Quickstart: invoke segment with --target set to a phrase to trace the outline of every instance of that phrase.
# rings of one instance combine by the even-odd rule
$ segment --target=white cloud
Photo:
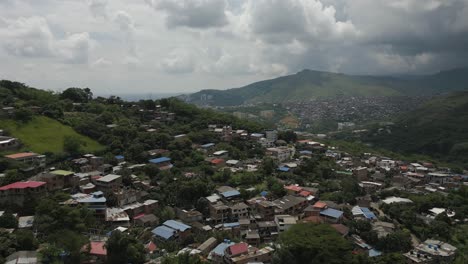
[[[112,66],[112,61],[110,61],[104,58],[100,58],[96,60],[91,64],[91,67],[96,68],[107,68],[111,66]]]
[[[101,18],[106,18],[108,17],[107,8],[108,1],[106,0],[88,0],[89,9],[92,15],[96,18],[103,17]]]
[[[195,64],[192,55],[188,50],[182,49],[176,49],[171,52],[167,57],[157,64],[158,68],[163,71],[170,74],[184,74],[193,72],[195,68]]]
[[[207,28],[224,26],[227,22],[225,13],[226,3],[224,0],[146,0],[146,2],[156,10],[160,10],[166,12],[166,24],[169,28],[180,27],[180,26],[192,28]]]
[[[17,56],[42,57],[51,56],[53,53],[53,43],[54,39],[46,20],[42,17],[36,17],[27,18],[21,17],[13,21],[6,21],[7,26],[0,29],[0,37],[2,40],[3,46],[8,52]]]
[[[26,57],[51,57],[60,59],[67,63],[86,63],[88,58],[88,53],[90,45],[90,38],[87,32],[71,34],[62,39],[57,39],[53,34],[45,18],[36,16],[34,17],[24,18],[22,17],[10,22],[7,27],[0,29],[0,36],[4,41],[3,46],[8,53],[12,55]]]

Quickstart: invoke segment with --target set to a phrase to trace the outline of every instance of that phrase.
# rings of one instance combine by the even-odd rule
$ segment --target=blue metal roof
[[[226,198],[234,197],[235,196],[239,196],[240,194],[240,192],[236,190],[230,190],[232,191],[227,191],[220,194]]]
[[[262,196],[267,196],[268,194],[268,192],[267,191],[263,191],[259,194]]]
[[[367,208],[365,207],[360,207],[360,208],[364,215],[367,219],[375,219],[377,218],[375,214]]]
[[[369,257],[374,257],[382,255],[382,252],[379,251],[375,249],[370,249],[368,253],[369,253]]]
[[[304,150],[300,151],[300,154],[312,154],[312,151],[307,150]]]
[[[150,163],[152,163],[156,164],[166,162],[171,161],[171,159],[167,157],[159,157],[161,158],[157,158],[149,160]]]
[[[174,236],[175,230],[171,228],[164,226],[159,226],[152,230],[152,233],[156,236],[158,236],[167,240]]]
[[[226,243],[224,242],[222,243],[217,246],[216,247],[212,252],[217,255],[220,256],[224,256],[224,251],[225,253],[226,248],[235,244],[236,243],[232,242]]]
[[[235,222],[231,223],[225,223],[224,222],[223,227],[230,228],[240,226],[240,223],[238,222]]]
[[[286,167],[282,166],[284,167],[279,167],[278,170],[282,172],[289,172],[290,170],[290,168]]]
[[[115,158],[118,159],[124,159],[124,156],[122,155],[116,155]]]
[[[214,144],[216,143],[208,143],[200,146],[203,148],[208,148],[216,145]]]
[[[183,232],[186,230],[191,228],[191,227],[181,222],[173,220],[167,220],[162,224],[175,230],[177,230]]]
[[[326,216],[334,218],[338,218],[342,216],[343,212],[335,209],[329,208],[326,209],[320,212],[320,214]]]

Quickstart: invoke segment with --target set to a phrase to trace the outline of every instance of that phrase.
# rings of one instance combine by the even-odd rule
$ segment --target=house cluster
[[[212,194],[201,199],[205,205],[204,209],[170,207],[174,212],[175,218],[162,221],[156,216],[160,207],[158,201],[148,199],[148,193],[156,184],[132,174],[128,177],[132,182],[132,187],[124,187],[122,170],[131,172],[147,165],[155,166],[161,171],[174,169],[175,164],[170,157],[170,150],[156,149],[147,152],[149,159],[144,164],[129,164],[122,155],[115,155],[113,165],[106,163],[104,158],[90,154],[71,160],[71,170],[50,168],[31,176],[28,180],[14,183],[0,187],[0,203],[15,203],[21,205],[31,199],[39,199],[56,190],[67,190],[72,196],[61,204],[72,206],[84,205],[92,211],[96,217],[110,229],[125,232],[134,227],[142,227],[151,231],[151,237],[144,242],[149,255],[161,253],[157,244],[170,242],[181,246],[189,236],[201,234],[209,239],[200,244],[191,244],[178,252],[199,256],[214,263],[271,263],[274,250],[274,243],[280,234],[298,223],[317,223],[329,225],[339,234],[353,243],[355,252],[362,252],[373,258],[382,254],[356,234],[351,235],[345,220],[367,220],[380,239],[402,228],[397,222],[383,221],[385,214],[379,209],[383,204],[412,203],[410,199],[403,197],[387,197],[379,201],[374,194],[389,187],[405,189],[414,192],[444,192],[463,184],[463,177],[427,162],[411,163],[378,156],[367,153],[357,157],[315,141],[302,139],[291,145],[279,140],[277,130],[267,130],[260,133],[250,133],[245,130],[234,130],[229,126],[209,125],[208,130],[218,135],[220,140],[228,142],[238,138],[260,144],[264,147],[265,155],[271,158],[278,166],[275,173],[293,173],[305,160],[317,155],[326,156],[341,168],[333,172],[339,177],[354,177],[365,195],[355,198],[356,205],[340,204],[320,198],[319,183],[307,182],[300,185],[288,180],[279,180],[283,185],[284,197],[274,197],[266,191],[257,191],[254,187],[247,189],[254,198],[244,199],[241,190],[228,185],[218,186]],[[229,150],[219,149],[215,142],[191,146],[204,155],[204,161],[216,170],[247,171],[254,172],[262,165],[259,159],[238,160],[233,158]],[[442,241],[428,240],[404,255],[411,263],[433,263],[453,257],[456,248]],[[97,259],[105,260],[107,252],[104,245],[111,232],[91,238],[87,252]],[[5,157],[45,168],[45,156],[27,152],[8,155]],[[455,213],[448,208],[431,208],[424,217],[429,221],[441,213],[453,218]],[[213,231],[221,231],[238,242],[225,239],[221,241],[213,237]],[[18,216],[25,227],[35,220],[29,216]],[[184,172],[186,177],[197,177],[194,173]],[[160,110],[150,114],[164,115]],[[186,135],[176,135],[175,138],[182,138]]]

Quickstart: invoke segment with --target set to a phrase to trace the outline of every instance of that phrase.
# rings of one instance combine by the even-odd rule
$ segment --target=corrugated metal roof
[[[191,227],[181,222],[173,220],[167,220],[162,224],[173,229],[183,232],[186,230],[191,228]]]
[[[175,230],[171,228],[164,226],[159,226],[152,230],[152,233],[156,236],[158,236],[167,240],[174,236]]]
[[[334,218],[338,218],[342,216],[343,212],[335,209],[329,208],[326,209],[320,212],[321,215],[328,216]]]
[[[159,157],[161,158],[157,158],[149,160],[150,163],[158,164],[160,163],[167,162],[171,161],[171,159],[167,157]]]
[[[237,196],[241,195],[240,194],[240,192],[236,190],[230,190],[232,191],[227,191],[220,194],[226,198]]]

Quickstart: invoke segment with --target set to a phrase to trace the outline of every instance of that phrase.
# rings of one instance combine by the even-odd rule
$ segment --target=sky
[[[19,81],[38,88],[58,91],[71,87],[89,87],[97,94],[167,93],[192,92],[204,89],[224,89],[243,86],[252,82],[295,73],[303,69],[370,75],[425,74],[468,65],[468,0],[0,0],[0,78]]]

